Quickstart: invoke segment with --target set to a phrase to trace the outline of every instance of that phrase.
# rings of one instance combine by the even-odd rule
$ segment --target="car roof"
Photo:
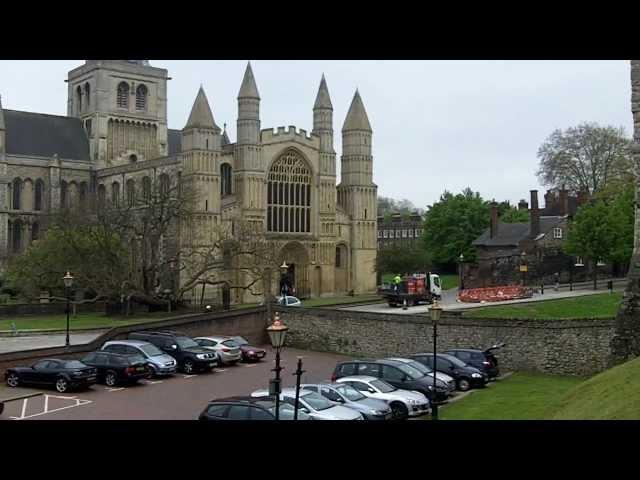
[[[477,349],[471,349],[459,348],[457,349],[449,349],[444,353],[449,352],[460,351],[464,352],[477,353],[484,353],[484,351]]]
[[[337,364],[339,365],[351,363],[377,363],[391,365],[397,365],[398,363],[399,362],[395,362],[388,359],[357,359],[355,360],[348,360],[340,362]]]
[[[111,344],[121,344],[134,346],[138,346],[153,345],[149,342],[143,341],[141,340],[128,339],[124,340],[114,340],[105,342],[104,346]]]
[[[256,397],[246,396],[232,396],[230,397],[221,398],[210,400],[209,404],[210,403],[227,403],[238,402],[255,403],[269,401],[275,401],[275,397],[273,396]]]
[[[206,339],[218,341],[223,340],[227,340],[231,338],[232,337],[224,336],[208,335],[210,336],[199,336],[194,338],[201,339]]]
[[[410,363],[416,362],[416,360],[414,359],[399,357],[391,357],[384,360],[389,360],[407,364]]]
[[[349,380],[358,381],[370,382],[378,379],[377,377],[362,375],[352,375],[348,376],[342,377],[337,381],[341,380],[345,381],[345,379]]]
[[[341,384],[337,382],[317,382],[315,383],[306,383],[301,385],[301,387],[304,386],[325,386],[334,388],[342,386],[341,385]]]
[[[455,357],[455,356],[445,353],[437,353],[436,356],[439,357],[445,358],[445,359],[453,357],[454,358],[457,360],[460,360]],[[424,353],[414,354],[420,356],[425,356],[432,357],[434,353],[430,352],[426,352],[428,353]]]

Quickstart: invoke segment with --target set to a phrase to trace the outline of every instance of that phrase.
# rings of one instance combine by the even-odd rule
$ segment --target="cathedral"
[[[249,63],[238,91],[237,137],[235,142],[218,126],[203,87],[197,93],[191,111],[182,131],[167,128],[167,70],[152,66],[147,60],[90,60],[68,73],[67,117],[3,109],[0,101],[0,265],[3,269],[10,255],[19,255],[33,241],[44,235],[44,215],[94,199],[98,205],[124,205],[152,182],[170,183],[190,176],[198,186],[198,214],[213,225],[239,221],[259,224],[265,241],[276,245],[299,297],[304,298],[375,292],[377,186],[373,183],[372,130],[359,92],[355,93],[342,128],[341,179],[337,184],[332,104],[324,75],[311,111],[314,126],[310,132],[294,126],[261,129],[260,112],[261,97]],[[232,302],[256,301],[244,291],[233,292]]]

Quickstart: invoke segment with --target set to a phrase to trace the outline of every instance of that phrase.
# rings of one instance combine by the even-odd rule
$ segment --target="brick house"
[[[497,204],[494,202],[491,207],[490,226],[471,244],[476,248],[477,264],[463,264],[463,288],[473,288],[525,283],[529,285],[534,285],[554,283],[556,273],[560,274],[560,283],[586,280],[594,267],[588,264],[583,267],[577,267],[575,263],[582,264],[581,260],[564,253],[562,248],[567,237],[569,223],[576,213],[579,207],[588,201],[588,194],[584,192],[572,197],[567,190],[562,189],[557,192],[549,190],[544,194],[545,206],[542,210],[538,206],[538,190],[530,190],[530,207],[524,199],[519,202],[518,209],[528,209],[530,216],[530,221],[526,223],[504,223],[499,221]],[[602,274],[611,267],[599,267]],[[520,268],[526,263],[526,271]]]
[[[399,246],[413,247],[418,245],[422,238],[424,218],[419,213],[415,212],[408,216],[400,213],[395,213],[388,217],[378,216],[377,221],[377,242],[378,250],[386,247]]]

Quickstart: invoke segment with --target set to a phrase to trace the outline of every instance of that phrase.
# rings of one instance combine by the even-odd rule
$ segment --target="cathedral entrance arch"
[[[286,262],[287,268],[285,272],[281,271],[280,284],[280,291],[283,287],[296,293],[289,293],[299,298],[308,298],[311,294],[309,278],[309,255],[304,245],[296,241],[286,243],[280,251],[280,265]]]

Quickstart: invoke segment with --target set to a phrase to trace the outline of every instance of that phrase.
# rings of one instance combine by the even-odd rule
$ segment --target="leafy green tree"
[[[509,201],[505,201],[498,204],[499,218],[500,222],[509,223],[524,223],[529,222],[530,219],[528,210],[521,210],[516,207],[511,205]]]
[[[376,269],[379,274],[388,273],[411,273],[415,272],[428,271],[431,265],[431,258],[422,246],[410,248],[399,246],[391,246],[378,250]]]
[[[475,261],[476,253],[471,244],[489,225],[490,219],[490,203],[482,199],[479,193],[468,188],[456,195],[446,190],[441,196],[439,201],[429,207],[425,217],[423,239],[426,251],[430,253],[434,263],[446,271],[455,271],[458,257],[462,253],[467,261]]]

